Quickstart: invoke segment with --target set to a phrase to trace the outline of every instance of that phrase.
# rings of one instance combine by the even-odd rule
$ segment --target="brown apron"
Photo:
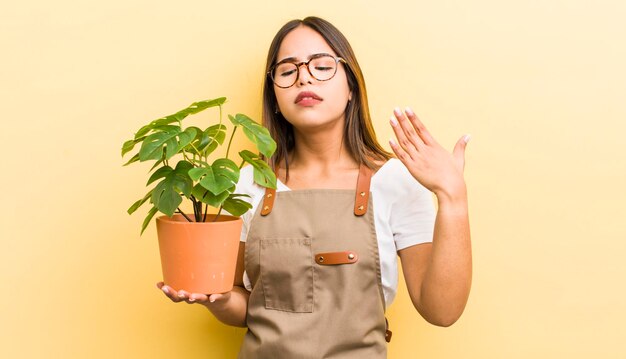
[[[369,188],[372,171],[361,164],[356,193],[352,190],[320,189],[278,192],[268,189],[252,221],[245,248],[245,268],[253,288],[249,298],[247,317],[248,328],[239,355],[239,359],[289,359],[352,358],[365,359],[386,358],[386,322],[384,316],[385,307],[382,289],[378,248]]]

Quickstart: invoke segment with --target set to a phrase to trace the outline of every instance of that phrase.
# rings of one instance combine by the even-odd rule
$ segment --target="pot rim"
[[[164,215],[160,216],[156,218],[157,222],[161,222],[166,223],[170,225],[227,225],[238,221],[242,221],[242,218],[230,215],[220,214],[220,219],[222,218],[226,219],[215,222],[189,222],[185,220],[181,221],[172,219],[173,217],[177,217],[181,218],[184,217],[180,214],[175,214],[171,217]],[[207,219],[212,218],[216,215],[214,214],[207,214]]]

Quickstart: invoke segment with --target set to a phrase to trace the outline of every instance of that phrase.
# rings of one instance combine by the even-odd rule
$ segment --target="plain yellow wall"
[[[366,75],[372,112],[381,143],[392,135],[387,123],[393,107],[411,105],[442,144],[450,148],[460,135],[471,132],[466,173],[469,188],[475,268],[471,297],[463,317],[450,329],[430,326],[412,309],[404,288],[388,313],[394,334],[389,358],[625,358],[623,325],[626,321],[625,261],[621,258],[626,249],[626,161],[623,152],[626,134],[626,4],[622,1],[495,1],[337,1],[159,2],[142,0],[85,2],[63,1],[14,2],[0,6],[0,90],[2,122],[0,126],[2,212],[0,216],[0,358],[233,358],[245,331],[220,325],[201,307],[170,303],[155,287],[161,272],[153,226],[139,237],[143,212],[129,217],[124,210],[145,192],[146,168],[121,168],[120,145],[143,123],[182,108],[193,101],[220,96],[229,96],[226,112],[243,112],[259,120],[261,81],[266,50],[275,32],[285,21],[315,13],[337,25],[351,41]]]

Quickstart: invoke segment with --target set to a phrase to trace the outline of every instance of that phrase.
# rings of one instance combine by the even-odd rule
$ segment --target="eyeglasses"
[[[347,63],[342,57],[336,57],[325,53],[313,54],[307,62],[294,62],[289,59],[283,60],[272,67],[268,73],[272,79],[275,85],[281,88],[288,88],[294,85],[297,81],[299,77],[299,70],[302,65],[306,65],[309,74],[318,81],[327,81],[333,78],[336,74],[339,62]]]

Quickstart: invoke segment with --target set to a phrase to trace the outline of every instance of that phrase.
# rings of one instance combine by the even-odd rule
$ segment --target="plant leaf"
[[[232,160],[221,158],[223,159],[218,159],[211,165],[206,167],[194,168],[189,171],[189,175],[194,181],[198,181],[201,186],[210,191],[213,195],[218,195],[236,184],[239,179],[239,168]]]
[[[186,108],[168,116],[165,116],[153,121],[146,125],[141,127],[135,134],[134,139],[137,139],[148,134],[150,131],[159,129],[161,127],[172,123],[181,121],[190,114],[195,114],[208,108],[223,105],[226,101],[226,97],[221,97],[219,98],[195,102]]]
[[[145,139],[146,135],[141,137],[137,138],[124,142],[121,153],[122,157],[133,149],[136,144],[141,142]]]
[[[179,134],[179,140],[178,145],[176,149],[176,153],[177,153],[184,148],[196,138],[197,130],[193,127],[189,127]]]
[[[143,198],[135,202],[127,211],[127,212],[129,215],[133,213],[140,207],[150,198],[152,194],[152,190],[150,190]]]
[[[226,97],[222,97],[214,99],[201,101],[192,103],[189,107],[180,112],[184,111],[189,114],[194,114],[209,108],[223,105],[226,101]]]
[[[276,182],[277,182],[275,174],[269,166],[264,160],[260,159],[260,156],[251,152],[252,151],[244,150],[238,153],[243,160],[253,166],[253,175],[255,183],[256,183],[263,187],[276,189]]]
[[[223,209],[229,213],[234,216],[240,216],[247,212],[248,210],[252,208],[251,204],[236,197],[247,196],[245,195],[230,194],[223,204]]]
[[[198,183],[192,190],[192,195],[198,200],[213,207],[217,208],[221,206],[224,201],[228,198],[230,194],[235,188],[234,186],[231,188],[223,192],[218,195],[215,195]]]
[[[136,154],[127,162],[122,166],[126,166],[135,162],[139,161],[139,155],[138,153]]]
[[[157,184],[153,191],[151,198],[153,204],[163,213],[171,217],[182,201],[181,193],[188,198],[191,194],[193,183],[188,173],[193,166],[192,164],[186,161],[180,161],[174,170],[168,173],[162,181]]]
[[[139,154],[139,160],[143,162],[149,160],[159,160],[162,156],[164,146],[165,146],[166,152],[165,158],[168,159],[172,157],[176,152],[177,146],[178,145],[177,136],[182,132],[179,126],[174,130],[170,129],[170,130],[154,133],[146,137],[142,144]]]
[[[152,174],[148,181],[146,185],[148,185],[157,180],[161,178],[165,177],[174,170],[174,169],[169,166],[165,166],[160,168]]]
[[[157,212],[158,211],[157,207],[152,207],[145,218],[143,222],[141,231],[140,235],[143,234],[144,231],[147,227],[149,223],[154,216]]]
[[[226,131],[227,129],[225,125],[221,124],[210,126],[205,132],[208,140],[206,144],[202,146],[203,154],[205,157],[211,154],[218,146],[223,144],[225,140],[226,136]]]
[[[228,117],[234,125],[242,126],[244,133],[256,146],[260,153],[262,153],[266,158],[270,158],[276,149],[276,143],[271,137],[268,130],[266,128],[255,122],[250,118],[243,114],[236,114],[234,117],[230,115]]]

